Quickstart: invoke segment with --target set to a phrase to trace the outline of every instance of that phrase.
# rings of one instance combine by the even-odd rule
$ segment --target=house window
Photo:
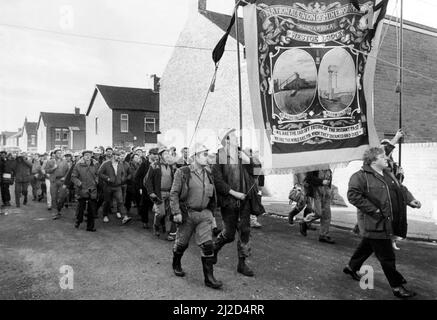
[[[55,141],[61,141],[61,129],[55,129]]]
[[[147,118],[147,116],[144,120],[144,132],[156,132],[156,119],[154,118]]]
[[[31,135],[31,145],[35,145],[36,143],[36,136],[35,135]]]
[[[120,123],[120,128],[121,132],[127,132],[129,131],[128,120],[128,114],[121,114]]]
[[[63,141],[68,141],[68,130],[66,129],[65,128],[62,132],[62,137]]]
[[[96,117],[95,120],[95,134],[98,135],[98,117]]]

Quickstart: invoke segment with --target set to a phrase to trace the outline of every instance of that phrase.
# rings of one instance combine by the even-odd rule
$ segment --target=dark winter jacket
[[[147,173],[145,180],[145,184],[147,191],[149,195],[153,193],[160,199],[162,199],[161,190],[161,179],[162,175],[161,166],[162,164],[158,161],[152,164],[151,164]],[[172,181],[174,178],[175,167],[171,165],[170,164],[171,171],[171,175]]]
[[[16,165],[14,169],[15,182],[20,183],[27,183],[31,181],[31,176],[32,164],[29,160],[25,160],[23,157],[19,156],[16,160]]]
[[[304,190],[306,195],[310,197],[315,197],[315,196],[317,192],[318,188],[323,187],[323,180],[328,180],[329,182],[328,188],[331,188],[332,184],[332,171],[329,169],[325,170],[323,170],[308,172],[305,177],[304,182]],[[323,177],[324,175],[325,179],[321,177]]]
[[[64,181],[69,169],[68,162],[62,159],[51,159],[46,162],[46,163],[44,167],[47,175],[48,173],[50,182],[54,182],[58,180]]]
[[[404,175],[400,172],[400,168],[396,162],[393,159],[391,155],[391,154],[395,148],[395,146],[389,143],[389,144],[384,145],[384,150],[386,155],[389,159],[388,160],[388,166],[391,170],[394,175],[398,180],[398,181],[402,183],[404,179]]]
[[[75,161],[71,162],[69,169],[65,177],[64,184],[65,186],[70,187],[71,187],[72,183],[72,173],[75,166]]]
[[[98,171],[98,175],[103,184],[104,189],[106,187],[115,188],[120,187],[126,183],[127,178],[127,174],[121,161],[118,163],[117,172],[114,171],[111,160],[108,160],[101,165]]]
[[[71,176],[71,180],[76,187],[77,191],[77,195],[82,198],[87,198],[89,197],[93,199],[97,199],[97,188],[98,174],[99,164],[97,160],[91,159],[90,164],[87,164],[84,159],[80,159],[73,168]]]
[[[0,162],[0,182],[3,183],[7,183],[12,184],[13,182],[13,177],[14,171],[16,164],[16,160],[14,159],[1,159]],[[11,175],[10,179],[3,179],[3,174],[9,174]]]
[[[182,222],[185,222],[188,216],[188,208],[186,202],[188,195],[189,187],[189,183],[191,176],[192,166],[184,166],[176,170],[174,177],[174,181],[170,193],[170,201],[171,211],[173,215],[182,214],[183,220]],[[217,204],[217,197],[215,187],[214,189],[213,196],[211,197],[207,207],[213,214]],[[214,187],[214,179],[212,175],[209,170],[205,170],[205,171],[210,182]]]
[[[129,164],[128,170],[127,190],[132,193],[135,193],[140,189],[141,185],[137,185],[135,177],[138,170],[139,170],[140,164],[137,164],[132,161]]]
[[[384,170],[384,175],[389,176],[401,191],[402,195],[402,205],[399,212],[393,212],[392,207],[392,203],[390,197],[389,188],[383,177],[378,174],[368,165],[364,165],[361,170],[352,175],[350,179],[347,196],[350,203],[357,207],[358,223],[361,235],[366,238],[375,239],[389,239],[394,234],[392,229],[402,230],[405,238],[407,228],[406,211],[406,207],[414,198],[407,188],[400,183],[389,170]],[[394,227],[393,223],[399,224]],[[398,233],[397,236],[404,236]],[[376,213],[379,208],[380,212]]]
[[[143,160],[135,175],[134,180],[137,187],[141,187],[142,191],[147,193],[147,190],[145,184],[145,179],[147,174],[150,167],[150,163],[148,159],[149,158],[143,158]]]
[[[31,172],[35,180],[36,179],[40,180],[43,178],[42,169],[42,165],[40,160],[38,160],[34,159],[32,162],[32,167]]]

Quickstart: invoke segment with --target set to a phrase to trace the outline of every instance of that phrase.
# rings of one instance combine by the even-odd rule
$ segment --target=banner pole
[[[242,97],[241,80],[241,76],[240,53],[240,44],[239,29],[239,25],[238,10],[240,6],[240,2],[239,0],[235,8],[235,15],[236,19],[235,26],[237,46],[237,58],[238,80],[238,86],[239,108],[239,116],[240,138],[240,152],[243,153],[243,138],[242,134],[243,130],[242,107]],[[239,156],[239,160],[240,182],[240,192],[244,193],[243,190],[243,175],[242,160],[242,156]]]
[[[400,17],[400,42],[399,49],[400,53],[399,68],[399,81],[400,85],[399,100],[399,129],[402,129],[402,115],[403,93],[403,0],[401,0]],[[402,146],[403,138],[399,140],[399,155],[398,159],[399,165],[400,167],[401,165]]]

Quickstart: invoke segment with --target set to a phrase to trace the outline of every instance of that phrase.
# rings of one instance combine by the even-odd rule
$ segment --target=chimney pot
[[[206,11],[207,1],[208,0],[198,0],[198,11]]]
[[[80,108],[76,107],[75,110],[75,115],[80,115]]]

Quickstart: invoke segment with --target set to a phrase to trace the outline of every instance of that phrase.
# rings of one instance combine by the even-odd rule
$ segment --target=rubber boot
[[[223,283],[222,282],[215,279],[213,272],[213,257],[202,257],[202,262],[204,277],[205,285],[214,289],[218,289],[222,287]]]
[[[249,268],[245,262],[245,258],[243,257],[239,257],[238,267],[237,268],[237,272],[238,272],[244,275],[249,277],[253,277],[254,276],[254,272]]]
[[[216,240],[214,244],[214,255],[212,260],[214,265],[215,264],[217,263],[217,257],[218,253],[225,244],[224,238],[223,238],[220,233]]]
[[[295,224],[294,223],[293,218],[298,214],[299,214],[300,211],[298,211],[295,209],[293,209],[293,210],[289,212],[288,217],[288,223],[291,225]]]
[[[155,236],[159,237],[160,235],[160,230],[159,226],[154,225],[153,228],[154,226],[154,232]]]
[[[183,270],[181,266],[181,259],[183,255],[183,254],[173,252],[173,260],[172,265],[174,273],[176,276],[183,277],[185,276],[185,272]]]

